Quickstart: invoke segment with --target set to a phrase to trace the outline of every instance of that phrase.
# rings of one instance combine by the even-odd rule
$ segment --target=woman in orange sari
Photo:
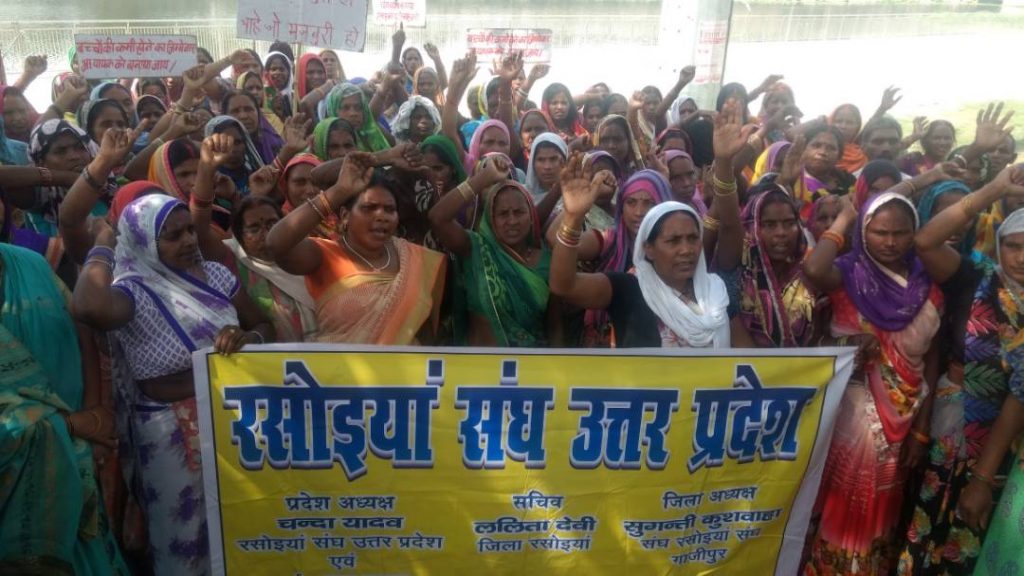
[[[436,330],[445,277],[445,257],[441,254],[407,242],[395,236],[398,225],[397,202],[390,183],[374,173],[374,159],[369,153],[351,152],[347,157],[337,184],[303,203],[275,225],[266,239],[267,248],[279,266],[288,273],[305,276],[308,290],[314,300],[321,341],[353,344],[410,345],[431,340]],[[341,224],[338,241],[309,237],[319,224],[336,213]]]
[[[844,139],[843,153],[836,165],[837,168],[852,174],[858,172],[869,160],[858,144],[858,138],[863,124],[861,114],[858,108],[852,104],[843,104],[836,108],[829,118],[829,124],[839,130]]]

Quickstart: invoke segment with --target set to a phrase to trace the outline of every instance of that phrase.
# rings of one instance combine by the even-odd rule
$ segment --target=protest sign
[[[552,29],[508,29],[500,28],[484,29],[467,29],[467,49],[476,50],[477,57],[481,61],[486,62],[499,57],[512,51],[522,51],[525,62],[550,62],[552,53]]]
[[[238,0],[236,35],[241,38],[270,41],[281,41],[325,48],[333,48],[361,53],[365,47],[368,0],[292,0],[285,2],[274,0]]]
[[[159,77],[177,76],[197,64],[195,36],[181,35],[153,35],[147,34],[125,35],[93,35],[75,34],[76,51],[81,73],[86,79],[105,79]]]
[[[426,27],[426,0],[374,0],[373,4],[374,12],[374,23],[381,26],[395,27],[401,22],[407,27]]]
[[[295,344],[259,347],[226,357],[204,350],[193,355],[213,572],[227,575],[318,573],[495,574],[795,574],[840,399],[852,369],[852,349],[632,351],[519,350],[346,347]]]
[[[729,20],[699,21],[695,51],[695,60],[696,72],[694,80],[695,84],[721,83],[724,70],[729,26]]]

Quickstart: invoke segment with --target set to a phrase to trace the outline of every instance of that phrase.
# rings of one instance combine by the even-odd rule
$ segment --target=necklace
[[[387,259],[383,266],[379,267],[375,266],[366,258],[349,244],[347,238],[347,234],[342,234],[342,239],[347,249],[358,257],[370,268],[375,272],[381,272],[390,266],[392,259],[390,250],[387,244],[385,248]]]

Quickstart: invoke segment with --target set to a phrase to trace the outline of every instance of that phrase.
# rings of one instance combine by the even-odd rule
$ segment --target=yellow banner
[[[828,447],[834,415],[853,363],[850,349],[811,349],[756,351],[598,351],[346,348],[309,345],[260,346],[226,358],[205,350],[194,355],[208,517],[214,573],[231,575],[408,574],[786,574],[795,572]]]

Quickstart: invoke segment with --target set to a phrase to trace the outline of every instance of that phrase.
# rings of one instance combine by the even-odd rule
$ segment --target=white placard
[[[270,41],[281,41],[325,48],[332,48],[361,53],[365,47],[368,0],[238,0],[238,11],[236,27],[236,35],[240,38]]]
[[[525,62],[551,62],[553,30],[547,29],[476,28],[467,30],[467,48],[476,50],[478,61],[486,62],[512,51],[522,51]]]
[[[694,84],[721,83],[723,74],[729,25],[728,20],[699,21],[698,28],[697,41],[695,49],[695,60],[696,72]]]
[[[407,27],[426,27],[426,0],[373,0],[374,24],[391,27],[396,26],[400,23]]]
[[[125,35],[89,35],[75,34],[75,41],[80,70],[86,79],[134,78],[178,76],[197,64],[196,47],[196,37],[188,35],[153,35],[147,34]]]

